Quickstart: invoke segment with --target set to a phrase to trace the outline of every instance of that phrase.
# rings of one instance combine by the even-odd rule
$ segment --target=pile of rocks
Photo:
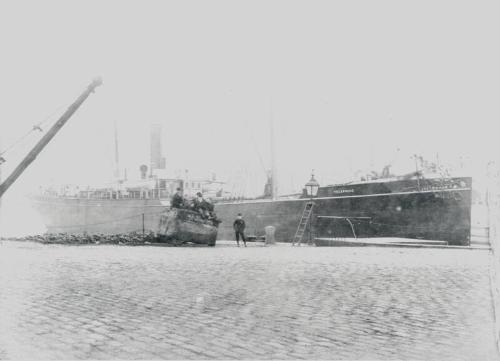
[[[153,232],[143,234],[138,232],[133,232],[126,234],[120,234],[104,235],[106,234],[79,235],[63,233],[48,233],[41,235],[32,235],[23,237],[11,238],[9,240],[35,242],[46,244],[114,244],[135,245],[148,244],[158,242],[158,239]]]

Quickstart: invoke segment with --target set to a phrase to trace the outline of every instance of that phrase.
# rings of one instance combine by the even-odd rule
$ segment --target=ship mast
[[[420,190],[420,176],[418,164],[418,158],[417,154],[414,154],[415,166],[416,169],[415,174],[417,178],[417,188],[419,192]]]
[[[116,121],[114,121],[114,133],[115,153],[115,168],[114,172],[115,180],[118,181],[120,180],[120,176],[119,159],[119,154],[118,139],[118,135]]]
[[[274,134],[274,125],[272,109],[272,104],[271,102],[270,113],[270,139],[271,161],[271,192],[272,200],[276,200],[278,197],[278,184],[277,177],[276,154]]]
[[[43,149],[64,125],[75,112],[88,97],[92,93],[93,93],[96,87],[102,84],[101,78],[97,78],[86,89],[68,108],[65,112],[59,119],[39,141],[29,153],[25,157],[4,182],[0,186],[0,198],[34,160]]]
[[[1,232],[2,228],[2,201],[0,196],[0,239],[2,236]],[[2,164],[4,161],[4,160],[0,155],[0,185],[2,181]],[[2,146],[1,138],[0,139],[0,150]]]

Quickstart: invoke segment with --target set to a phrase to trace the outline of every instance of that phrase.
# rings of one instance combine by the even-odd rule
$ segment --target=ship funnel
[[[147,177],[147,173],[148,169],[147,165],[144,165],[144,164],[140,166],[141,178],[142,179],[146,179]]]
[[[161,143],[162,135],[162,128],[161,124],[152,124],[151,127],[150,139],[151,145],[150,152],[151,160],[150,158],[151,166],[151,171],[154,169],[166,169],[166,164],[165,159],[162,155],[162,141]]]

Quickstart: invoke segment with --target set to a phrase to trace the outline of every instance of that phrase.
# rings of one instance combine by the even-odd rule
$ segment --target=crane
[[[0,199],[7,190],[36,158],[43,149],[64,125],[75,112],[88,97],[92,93],[94,92],[95,88],[102,84],[102,80],[100,77],[93,80],[91,84],[86,89],[68,108],[58,120],[45,134],[25,157],[4,182],[0,186]]]

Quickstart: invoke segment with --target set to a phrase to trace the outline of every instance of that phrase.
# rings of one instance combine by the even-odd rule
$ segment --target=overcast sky
[[[355,170],[372,167],[378,170],[392,161],[396,173],[414,170],[411,154],[418,153],[433,161],[438,153],[442,162],[456,163],[460,156],[467,158],[469,176],[481,173],[485,162],[497,153],[500,90],[499,11],[498,1],[246,1],[46,1],[42,2],[0,1],[0,134],[3,150],[44,118],[48,127],[97,74],[103,77],[104,85],[95,92],[3,198],[3,220],[11,225],[30,212],[21,195],[43,183],[95,183],[110,180],[113,168],[113,122],[118,126],[121,164],[133,177],[142,163],[149,163],[149,124],[162,123],[164,128],[164,151],[169,170],[188,169],[193,175],[208,176],[213,173],[251,195],[262,193],[266,168],[270,168],[269,123],[274,120],[280,193],[296,191],[308,180],[312,168],[321,184],[347,180]],[[4,178],[40,136],[35,133],[5,156]]]

